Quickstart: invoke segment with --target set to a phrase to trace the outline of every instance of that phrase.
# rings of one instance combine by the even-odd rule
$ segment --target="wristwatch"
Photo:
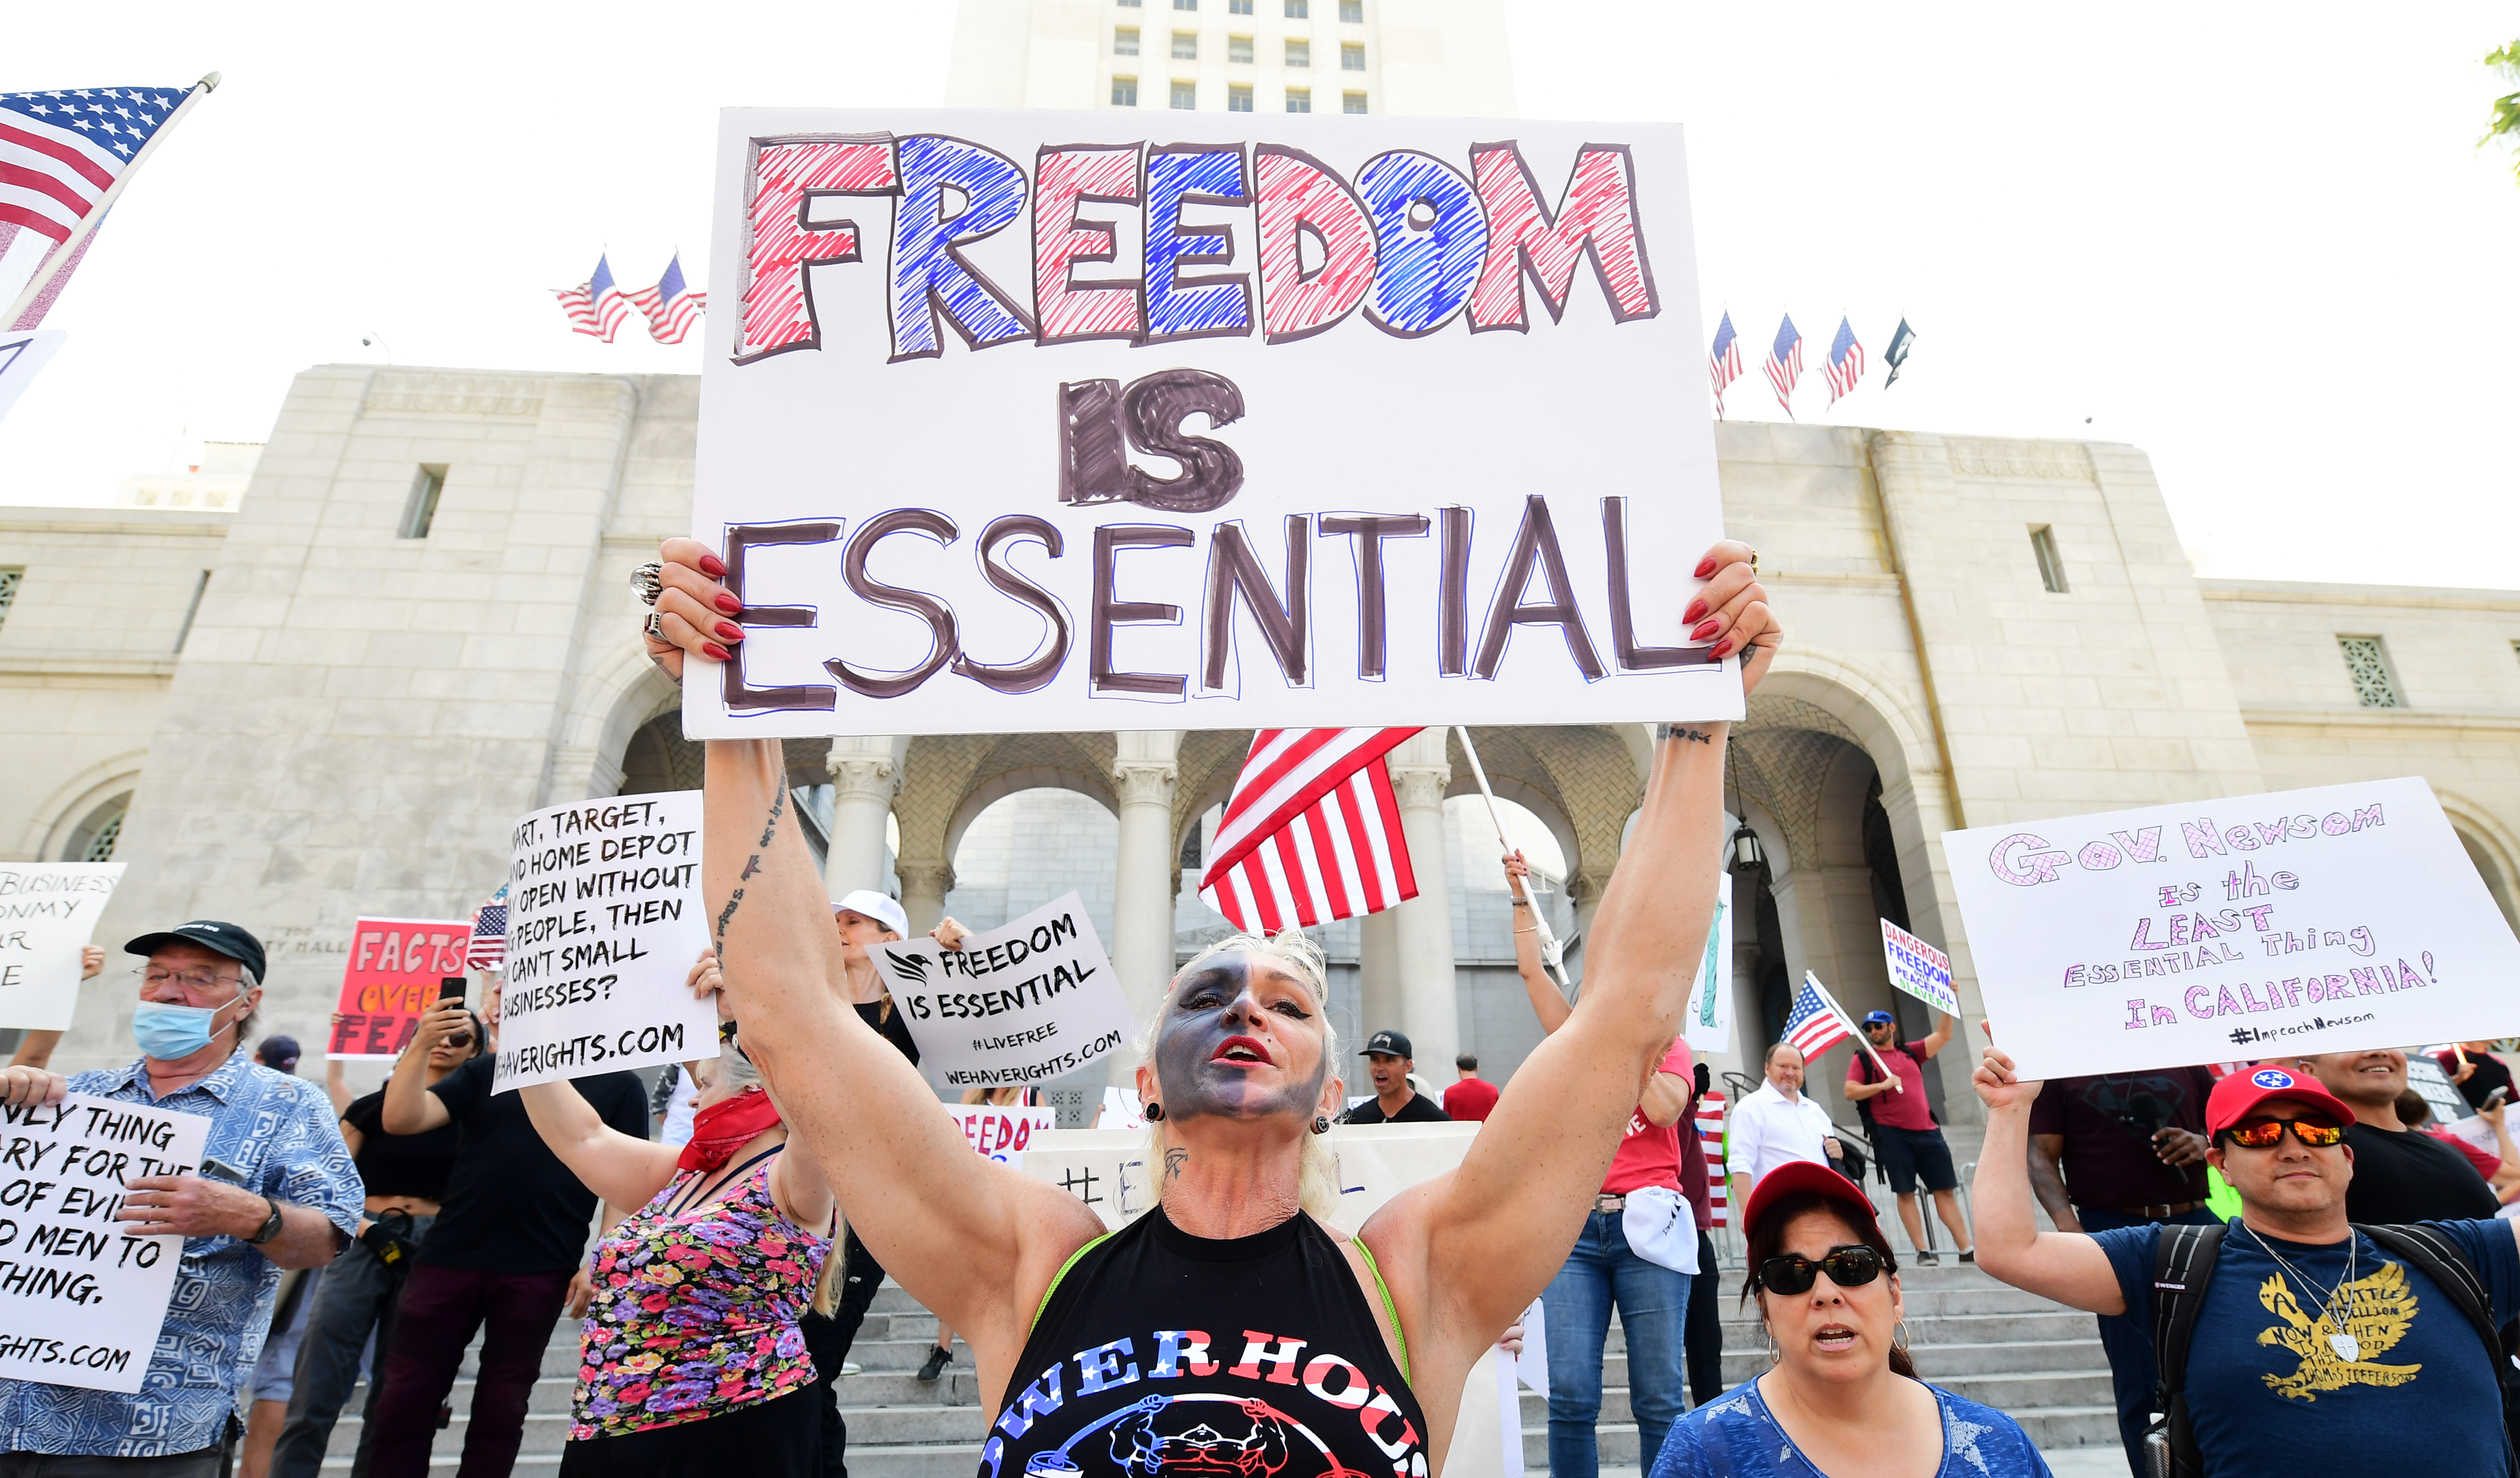
[[[283,1229],[284,1221],[281,1204],[274,1198],[265,1194],[264,1198],[270,1209],[270,1214],[255,1232],[246,1239],[248,1244],[258,1246],[267,1244],[278,1236]]]

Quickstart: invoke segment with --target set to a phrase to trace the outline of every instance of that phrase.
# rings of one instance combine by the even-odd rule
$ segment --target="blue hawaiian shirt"
[[[168,1311],[140,1392],[133,1395],[0,1378],[0,1439],[9,1453],[157,1456],[196,1452],[218,1443],[264,1344],[282,1270],[235,1236],[187,1238]],[[153,1097],[141,1059],[123,1068],[80,1073],[68,1079],[68,1091],[209,1117],[204,1155],[241,1170],[246,1188],[321,1211],[347,1236],[356,1234],[365,1189],[338,1130],[334,1106],[316,1085],[258,1065],[242,1051],[201,1082],[161,1098]]]

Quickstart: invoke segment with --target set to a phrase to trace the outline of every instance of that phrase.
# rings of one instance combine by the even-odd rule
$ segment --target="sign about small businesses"
[[[2425,782],[2403,778],[1948,832],[1944,839],[1980,986],[1996,1036],[2027,1077],[2042,1078],[2511,1035],[2520,1031],[2520,947]]]
[[[328,1050],[331,1058],[392,1060],[411,1042],[421,1017],[436,1003],[443,979],[466,974],[472,925],[467,920],[420,920],[389,918],[361,918],[354,927]]]
[[[971,933],[951,951],[925,937],[875,947],[871,953],[919,1048],[921,1066],[938,1088],[958,1096],[965,1089],[1037,1085],[1098,1062],[1127,1042],[1133,1026],[1130,1010],[1079,895],[1072,892],[997,928]]]
[[[94,930],[127,865],[121,863],[0,863],[0,1026],[62,1031],[72,1024],[83,973],[82,952],[93,940]]]
[[[693,533],[723,555],[746,638],[683,688],[691,738],[1529,722],[1738,717],[1739,683],[1682,621],[1701,554],[1723,535],[1682,138],[1678,126],[1214,112],[732,110],[721,116]]]

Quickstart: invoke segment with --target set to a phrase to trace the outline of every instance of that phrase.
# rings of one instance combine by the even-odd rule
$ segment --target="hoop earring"
[[[1772,1328],[1767,1330],[1768,1338],[1768,1346],[1767,1355],[1772,1366],[1779,1364],[1781,1360],[1781,1353]]]
[[[1143,1118],[1148,1122],[1161,1122],[1165,1116],[1160,1102],[1149,1102],[1145,1105],[1143,1111]]]
[[[1328,1135],[1331,1126],[1330,1121],[1325,1116],[1318,1116],[1312,1121],[1311,1131],[1315,1136]]]
[[[1892,1346],[1895,1350],[1906,1351],[1911,1349],[1905,1320],[1901,1319],[1895,1325]]]

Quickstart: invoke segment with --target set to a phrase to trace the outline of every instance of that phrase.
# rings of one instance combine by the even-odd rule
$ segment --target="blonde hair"
[[[1250,932],[1237,933],[1205,946],[1177,971],[1134,1045],[1141,1062],[1151,1065],[1153,1046],[1167,1004],[1183,983],[1210,961],[1225,954],[1264,954],[1274,957],[1305,983],[1316,1004],[1324,1032],[1324,1059],[1333,1077],[1339,1057],[1339,1040],[1334,1020],[1330,1016],[1326,955],[1318,943],[1292,925],[1270,937]],[[1302,1209],[1326,1225],[1337,1212],[1339,1199],[1335,1160],[1324,1137],[1310,1133],[1308,1124],[1301,1142],[1300,1198]],[[1161,1167],[1168,1144],[1167,1123],[1151,1120],[1148,1125],[1147,1164]]]

